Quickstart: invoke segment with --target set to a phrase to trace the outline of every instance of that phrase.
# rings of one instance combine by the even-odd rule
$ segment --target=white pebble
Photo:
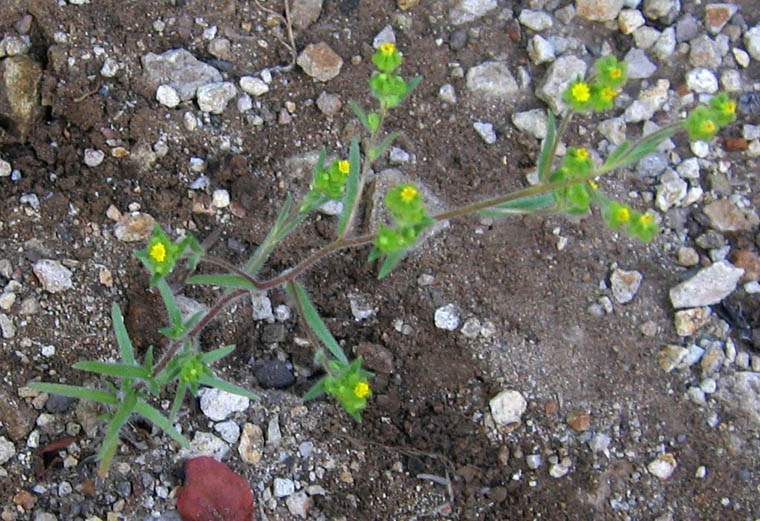
[[[212,203],[214,207],[219,208],[224,208],[230,205],[230,196],[228,191],[223,189],[218,189],[213,192],[213,198]]]
[[[160,85],[156,92],[156,98],[158,102],[167,107],[173,108],[179,105],[180,101],[181,101],[179,95],[176,90],[172,87],[168,85]]]
[[[87,166],[92,168],[100,165],[104,159],[105,155],[103,151],[95,149],[87,148],[84,152],[84,162]]]
[[[447,304],[447,305],[439,308],[435,311],[434,318],[435,326],[438,328],[453,331],[459,327],[460,322],[460,318],[458,315],[456,306],[453,304]]]

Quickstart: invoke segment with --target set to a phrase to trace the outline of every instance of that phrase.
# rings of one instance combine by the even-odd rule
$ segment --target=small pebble
[[[460,318],[458,314],[456,304],[448,304],[439,308],[435,312],[434,318],[435,326],[440,329],[451,331],[456,330],[459,326],[460,322]]]

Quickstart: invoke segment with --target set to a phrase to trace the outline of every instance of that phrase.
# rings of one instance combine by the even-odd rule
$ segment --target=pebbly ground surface
[[[760,364],[757,158],[760,154],[760,20],[751,0],[722,5],[673,0],[426,1],[290,0],[296,52],[290,53],[281,1],[6,0],[0,4],[0,417],[0,519],[9,520],[177,519],[175,497],[183,458],[207,453],[227,463],[250,483],[263,520],[513,519],[752,520],[759,519]],[[430,203],[444,209],[530,184],[545,125],[544,109],[557,106],[561,86],[608,52],[628,60],[632,78],[610,113],[572,121],[566,145],[589,145],[601,159],[618,143],[677,118],[721,88],[740,101],[740,118],[713,142],[689,144],[681,134],[644,162],[600,181],[603,191],[642,210],[654,207],[664,231],[648,246],[604,228],[598,218],[529,217],[500,221],[472,217],[450,222],[427,240],[387,280],[376,281],[363,249],[330,257],[301,278],[329,326],[347,351],[364,356],[376,374],[371,405],[358,425],[329,401],[299,401],[316,377],[303,326],[280,289],[263,298],[239,300],[201,335],[207,350],[234,342],[239,349],[220,366],[220,375],[261,395],[253,403],[210,392],[184,409],[177,425],[194,444],[187,452],[137,417],[129,423],[108,479],[96,479],[94,455],[104,433],[97,406],[32,392],[26,385],[35,380],[104,385],[70,366],[84,359],[113,360],[117,353],[108,315],[113,301],[125,308],[127,326],[139,352],[162,343],[155,330],[164,325],[159,298],[146,290],[148,278],[132,254],[154,221],[176,236],[190,231],[202,240],[217,232],[214,254],[242,263],[262,241],[287,193],[304,194],[318,149],[342,156],[360,129],[347,101],[370,105],[367,84],[373,46],[393,38],[404,54],[403,74],[425,77],[407,104],[389,117],[388,128],[403,132],[390,156],[379,162],[377,187],[405,177],[421,184]],[[275,253],[264,275],[274,275],[298,262],[332,237],[335,217],[323,213],[308,221]],[[185,292],[188,307],[210,304],[214,292],[195,288]],[[169,408],[170,395],[155,405]]]

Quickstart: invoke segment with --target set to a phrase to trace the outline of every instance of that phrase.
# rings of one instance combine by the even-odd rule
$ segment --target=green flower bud
[[[390,73],[402,63],[402,56],[393,43],[387,42],[389,43],[382,44],[378,50],[372,55],[372,61],[379,70],[384,73]]]

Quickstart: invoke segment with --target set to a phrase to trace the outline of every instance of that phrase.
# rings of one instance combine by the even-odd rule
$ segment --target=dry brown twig
[[[256,5],[263,11],[277,18],[284,23],[286,28],[289,42],[286,42],[280,35],[276,33],[278,39],[289,51],[291,55],[291,60],[289,64],[284,66],[277,66],[269,70],[275,72],[290,72],[295,66],[297,56],[297,52],[294,37],[292,26],[290,19],[290,9],[288,0],[283,0],[285,13],[285,17],[273,10],[262,5],[259,0],[255,0]]]

